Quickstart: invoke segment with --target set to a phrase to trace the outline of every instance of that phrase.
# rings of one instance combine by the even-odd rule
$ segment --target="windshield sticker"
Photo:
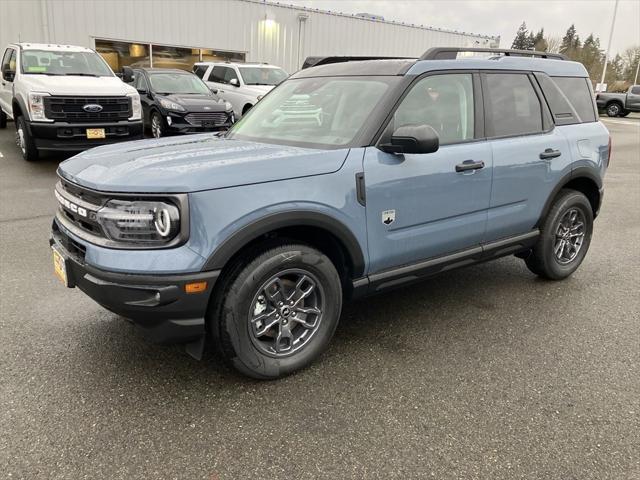
[[[47,71],[47,70],[46,66],[30,66],[26,68],[28,72],[38,73],[42,73]]]

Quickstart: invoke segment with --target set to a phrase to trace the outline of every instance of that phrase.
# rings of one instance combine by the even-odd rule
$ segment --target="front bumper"
[[[182,343],[193,342],[203,338],[205,331],[205,317],[211,293],[221,271],[214,271],[175,275],[150,275],[126,274],[106,271],[87,264],[84,260],[84,247],[59,230],[55,221],[49,243],[64,259],[68,282],[67,286],[71,288],[77,287],[103,307],[121,316],[129,319],[144,329],[146,336],[156,343]],[[199,293],[187,294],[185,290],[186,283],[207,281],[207,288]]]
[[[103,123],[78,123],[56,122],[47,123],[43,122],[28,122],[27,127],[35,142],[37,148],[41,150],[70,151],[82,151],[97,146],[123,141],[143,139],[143,127],[142,120],[136,121],[127,121]],[[87,139],[86,130],[95,128],[104,128],[106,139]]]

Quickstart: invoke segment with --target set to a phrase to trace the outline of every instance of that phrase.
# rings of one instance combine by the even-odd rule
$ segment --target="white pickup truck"
[[[2,56],[0,86],[0,128],[6,128],[7,119],[13,119],[16,127],[16,141],[25,160],[37,160],[40,150],[78,151],[113,142],[142,138],[141,104],[138,92],[118,78],[98,53],[90,49],[77,46],[21,43],[7,45]]]

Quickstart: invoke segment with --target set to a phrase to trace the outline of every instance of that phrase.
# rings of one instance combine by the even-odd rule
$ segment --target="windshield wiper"
[[[86,76],[95,77],[99,77],[100,75],[89,73],[79,73],[73,72],[75,73],[66,73],[63,75],[72,76]]]
[[[267,83],[248,83],[248,85],[261,85],[268,86],[272,86],[275,84]]]

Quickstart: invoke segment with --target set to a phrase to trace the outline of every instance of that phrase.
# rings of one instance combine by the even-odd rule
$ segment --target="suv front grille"
[[[53,120],[75,122],[103,122],[127,120],[132,114],[132,107],[131,98],[125,96],[119,97],[78,97],[56,96],[44,97],[45,113],[46,117]],[[99,105],[103,109],[98,112],[88,112],[83,108],[88,105]]]
[[[105,237],[104,231],[97,220],[97,213],[107,200],[95,192],[83,188],[77,185],[69,183],[64,180],[60,180],[55,187],[55,194],[58,201],[58,216],[67,222],[80,229],[94,236],[101,237]]]
[[[199,113],[190,113],[185,116],[185,120],[190,124],[194,126],[202,126],[202,122],[205,121],[214,122],[215,126],[220,126],[224,125],[227,121],[227,114],[224,112],[203,112]]]

